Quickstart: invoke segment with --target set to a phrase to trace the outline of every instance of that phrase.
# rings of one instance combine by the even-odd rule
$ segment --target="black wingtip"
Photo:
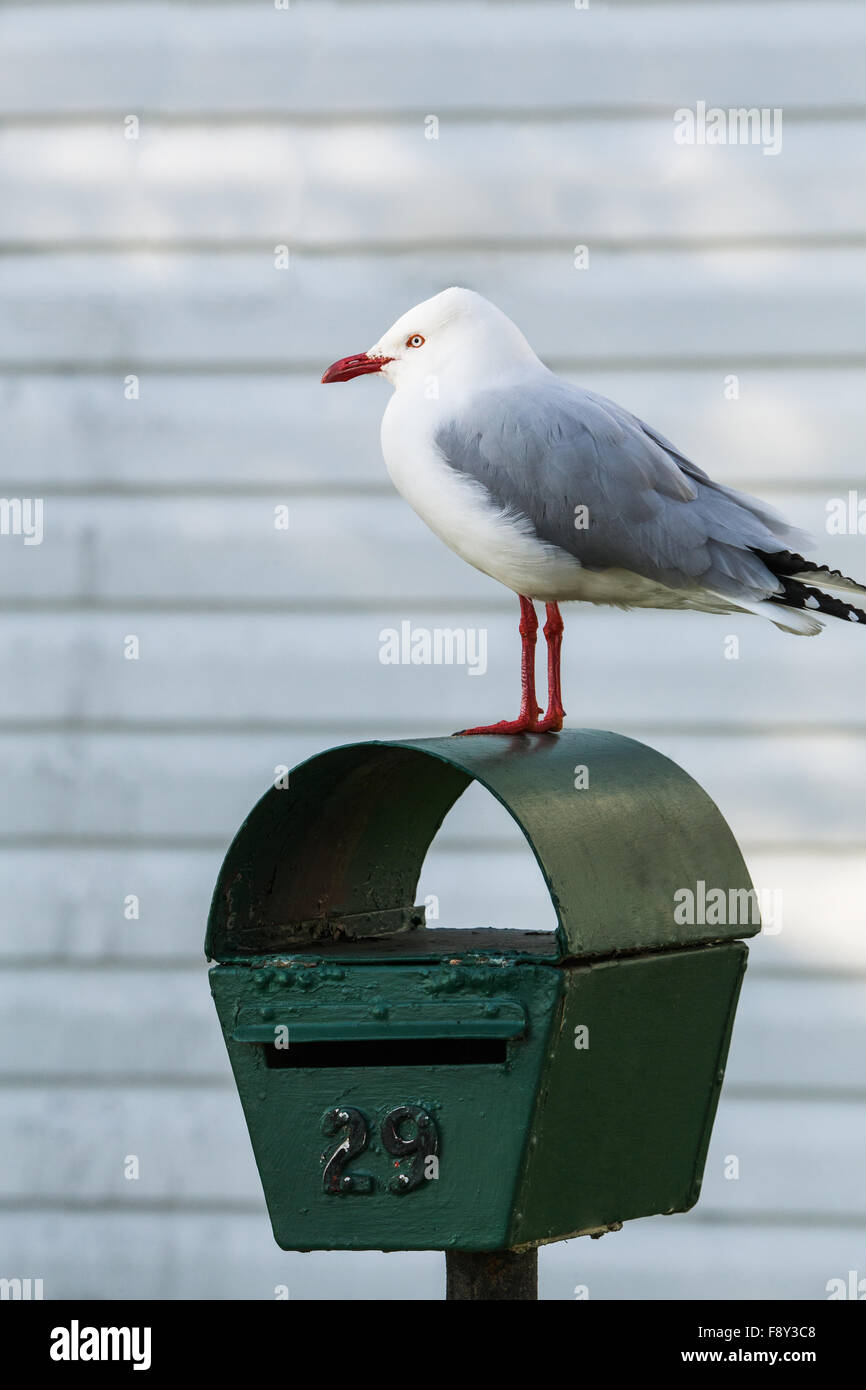
[[[782,593],[771,596],[770,601],[789,608],[819,613],[846,621],[866,625],[866,611],[858,608],[835,596],[810,585],[780,576]]]
[[[755,549],[754,551],[776,578],[799,577],[806,575],[824,576],[826,580],[835,580],[866,592],[866,587],[853,579],[826,565],[819,565],[794,552],[789,551],[767,552]]]

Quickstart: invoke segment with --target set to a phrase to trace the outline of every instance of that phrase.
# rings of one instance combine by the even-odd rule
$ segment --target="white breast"
[[[539,541],[529,522],[508,515],[495,505],[484,486],[450,468],[432,442],[432,429],[405,429],[403,420],[395,419],[394,396],[382,423],[382,446],[387,470],[397,490],[435,534],[464,560],[517,593],[542,599],[573,585],[581,569],[579,562],[558,548]]]

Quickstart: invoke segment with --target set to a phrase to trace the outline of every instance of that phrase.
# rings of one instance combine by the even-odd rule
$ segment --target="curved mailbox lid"
[[[244,822],[229,850],[217,882],[209,920],[205,953],[220,962],[305,950],[338,940],[354,942],[353,954],[362,955],[367,939],[423,927],[422,913],[411,905],[425,855],[446,814],[472,780],[481,783],[501,802],[521,828],[537,860],[557,914],[558,958],[597,958],[623,952],[648,951],[755,935],[759,924],[676,920],[677,893],[720,890],[725,902],[742,901],[753,888],[735,839],[711,798],[680,767],[648,746],[615,733],[570,729],[557,736],[445,738],[352,744],[320,753],[291,772],[288,790],[270,789]],[[414,933],[433,951],[446,940],[436,929]],[[588,768],[588,787],[576,790],[575,769]]]

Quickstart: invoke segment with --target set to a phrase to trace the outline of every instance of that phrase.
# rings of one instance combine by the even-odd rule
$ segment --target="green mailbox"
[[[625,1219],[687,1210],[698,1197],[747,951],[739,936],[755,934],[758,925],[730,925],[737,912],[702,910],[706,902],[753,903],[750,879],[733,836],[711,799],[680,767],[647,746],[612,733],[584,730],[521,739],[493,736],[353,744],[321,753],[291,772],[287,789],[270,789],[239,829],[216,884],[207,937],[211,987],[252,1141],[276,1240],[284,1249],[509,1250],[618,1227]],[[429,928],[413,899],[424,857],[446,813],[473,780],[484,786],[517,820],[539,864],[557,915],[556,931]]]

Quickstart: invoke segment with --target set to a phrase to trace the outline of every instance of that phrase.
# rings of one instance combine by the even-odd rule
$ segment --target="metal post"
[[[537,1248],[524,1251],[504,1250],[486,1252],[446,1251],[446,1300],[537,1300]]]

